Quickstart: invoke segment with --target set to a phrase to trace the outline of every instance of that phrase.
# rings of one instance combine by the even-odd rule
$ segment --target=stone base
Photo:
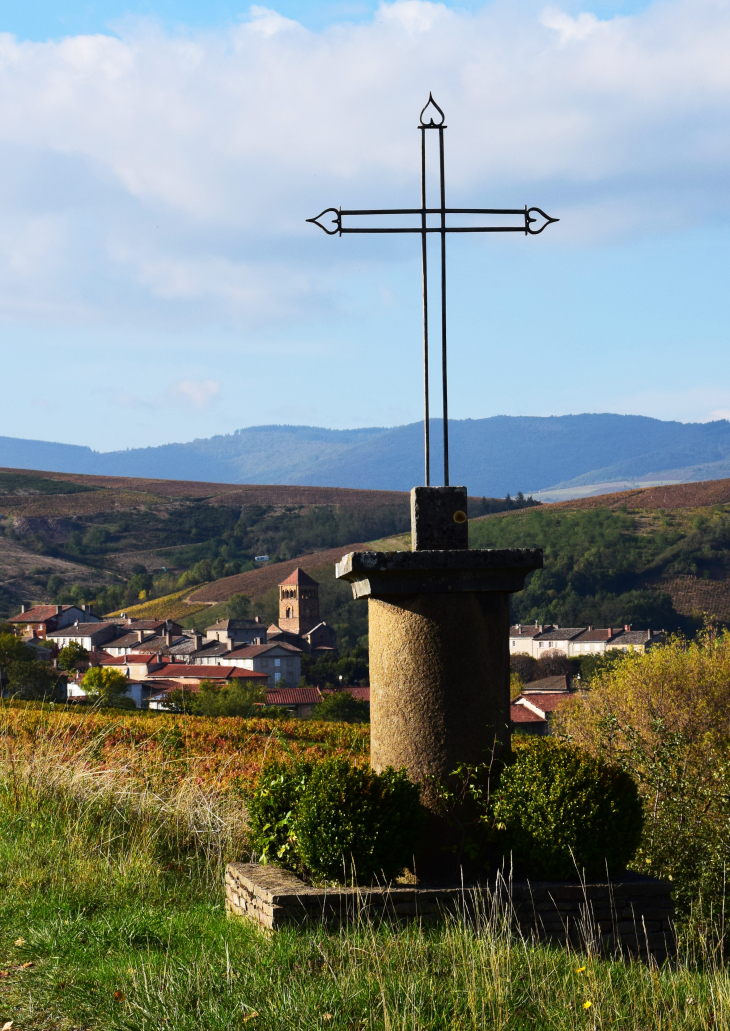
[[[268,930],[325,923],[329,927],[372,918],[380,919],[433,921],[460,914],[485,926],[502,927],[507,923],[526,940],[550,940],[595,953],[629,953],[660,964],[675,953],[674,914],[670,884],[632,873],[616,883],[512,882],[500,881],[474,888],[451,887],[445,888],[393,885],[386,888],[352,888],[320,889],[311,887],[290,872],[270,865],[231,863],[226,870],[226,911],[231,915],[246,917]]]

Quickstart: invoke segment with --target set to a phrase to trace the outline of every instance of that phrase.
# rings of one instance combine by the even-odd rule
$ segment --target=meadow
[[[678,964],[660,970],[524,941],[512,936],[502,914],[486,901],[481,919],[472,925],[456,920],[432,928],[375,926],[364,920],[345,931],[291,931],[268,937],[254,927],[224,917],[222,875],[227,860],[247,857],[244,797],[265,757],[286,754],[346,754],[367,761],[367,728],[333,724],[68,711],[3,705],[0,718],[0,1027],[61,1031],[103,1029],[206,1031],[312,1029],[371,1031],[502,1028],[506,1029],[661,1028],[699,1029],[730,1024],[730,981],[716,953],[684,947]]]

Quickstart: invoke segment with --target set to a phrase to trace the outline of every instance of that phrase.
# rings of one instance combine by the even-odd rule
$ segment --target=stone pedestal
[[[431,544],[431,550],[392,553],[358,552],[347,555],[336,566],[336,576],[351,583],[355,598],[368,598],[371,702],[371,763],[376,770],[405,767],[412,780],[421,784],[423,805],[430,814],[416,861],[417,873],[435,880],[449,879],[456,872],[445,865],[449,847],[447,831],[438,814],[439,808],[433,778],[443,779],[460,763],[476,764],[487,761],[494,750],[509,745],[509,593],[523,589],[526,574],[542,566],[542,552],[536,549],[470,551],[453,543],[467,544],[465,529],[466,495],[465,488],[416,488],[412,494],[413,541]],[[444,549],[432,549],[441,539]],[[444,509],[454,507],[453,517]]]
[[[231,916],[246,918],[266,930],[294,927],[338,927],[349,923],[361,927],[366,920],[377,926],[383,921],[431,923],[444,920],[465,921],[493,935],[509,934],[510,929],[528,941],[548,940],[598,956],[632,955],[659,965],[676,952],[671,884],[636,874],[627,874],[613,882],[513,882],[500,879],[474,887],[423,888],[412,884],[369,888],[313,888],[288,871],[257,864],[230,863],[225,875],[226,911]]]

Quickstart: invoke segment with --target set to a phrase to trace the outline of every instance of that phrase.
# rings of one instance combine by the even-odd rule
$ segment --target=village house
[[[295,686],[301,678],[301,651],[292,645],[285,643],[272,642],[264,645],[250,645],[227,652],[224,662],[260,673],[266,673],[269,678],[269,686],[280,685]]]
[[[656,646],[664,643],[666,636],[664,631],[635,630],[628,624],[618,628],[595,629],[591,627],[575,628],[562,628],[557,625],[517,625],[510,627],[509,649],[511,655],[527,654],[537,659],[549,652],[562,654],[569,657],[600,653],[613,649],[630,650],[643,653]]]
[[[151,673],[165,668],[169,663],[164,662],[158,654],[138,653],[127,653],[120,655],[104,655],[98,659],[97,664],[102,667],[110,667],[117,670],[129,679],[144,679]]]
[[[90,623],[100,621],[88,605],[30,605],[24,602],[21,606],[21,612],[14,616],[9,617],[8,622],[15,627],[21,629],[24,634],[45,638],[48,634],[78,622]]]
[[[90,652],[103,646],[117,638],[118,634],[117,624],[112,621],[99,621],[95,622],[78,622],[47,634],[47,640],[55,642],[60,650],[73,641],[77,643]]]
[[[267,690],[266,705],[275,705],[286,709],[298,718],[307,718],[311,716],[315,708],[322,700],[322,695],[318,687],[276,687]]]
[[[253,619],[234,618],[220,620],[206,629],[206,641],[222,643],[230,650],[238,646],[249,644],[267,644],[267,629],[257,616]]]
[[[550,734],[550,723],[552,715],[564,706],[570,698],[576,695],[577,691],[572,688],[568,676],[562,675],[544,678],[531,682],[524,687],[520,695],[511,703],[510,712],[512,730],[517,733],[523,733],[544,736]]]

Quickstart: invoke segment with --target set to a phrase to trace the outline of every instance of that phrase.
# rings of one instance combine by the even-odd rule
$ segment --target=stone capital
[[[336,577],[351,584],[354,598],[377,597],[396,594],[419,594],[479,592],[503,592],[512,593],[523,589],[525,578],[529,572],[543,567],[542,549],[489,549],[485,550],[454,550],[406,552],[355,552],[347,554],[336,565]]]

